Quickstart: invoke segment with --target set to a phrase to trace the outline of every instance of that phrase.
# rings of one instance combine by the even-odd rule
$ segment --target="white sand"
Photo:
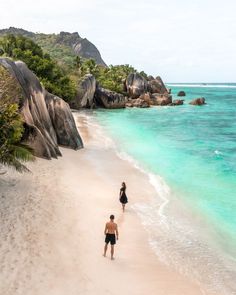
[[[112,149],[105,149],[103,139],[94,137],[92,128],[87,125],[85,116],[80,123],[80,132],[83,138],[85,146],[83,150],[77,151],[62,149],[63,157],[57,160],[50,161],[39,159],[35,162],[28,165],[33,173],[21,175],[10,170],[4,175],[0,175],[0,215],[1,221],[0,244],[0,295],[74,295],[83,294],[106,295],[126,294],[133,295],[175,295],[210,294],[202,292],[199,286],[159,262],[157,257],[152,251],[148,243],[148,235],[136,214],[130,206],[138,200],[148,200],[152,198],[155,192],[148,182],[148,178],[129,163],[118,158]],[[115,261],[102,257],[104,242],[104,225],[111,213],[115,214],[120,233],[120,238],[115,249]],[[123,180],[127,181],[129,202],[126,213],[122,213],[118,199],[120,184]]]

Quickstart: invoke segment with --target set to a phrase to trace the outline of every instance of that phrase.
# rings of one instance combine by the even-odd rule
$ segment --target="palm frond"
[[[32,161],[36,160],[33,154],[33,150],[28,146],[23,144],[18,144],[13,146],[13,153],[16,159],[17,159],[23,162]]]
[[[3,158],[4,159],[0,159],[1,164],[4,164],[2,165],[7,166],[15,168],[16,170],[17,171],[21,173],[24,172],[30,172],[30,170],[17,159],[15,158],[13,154],[8,154],[8,156]]]

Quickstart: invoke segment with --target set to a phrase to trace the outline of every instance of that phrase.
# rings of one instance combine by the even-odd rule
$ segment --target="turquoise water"
[[[201,220],[204,230],[208,231],[211,241],[232,262],[232,266],[236,258],[236,84],[225,84],[166,84],[172,89],[172,93],[175,98],[178,91],[183,89],[186,93],[185,105],[173,107],[155,107],[147,109],[141,109],[137,108],[111,111],[101,110],[96,111],[97,119],[117,144],[118,149],[125,152],[138,162],[141,167],[151,173],[161,176],[170,188],[176,199],[184,203],[188,211]],[[202,96],[206,98],[207,105],[201,106],[192,106],[187,103],[193,98]],[[230,291],[221,294],[235,294],[235,288]]]

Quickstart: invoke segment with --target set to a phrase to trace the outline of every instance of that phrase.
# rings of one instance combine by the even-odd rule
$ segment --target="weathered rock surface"
[[[126,102],[126,106],[129,107],[147,108],[150,107],[150,103],[149,101],[142,98],[141,99],[141,95],[139,98],[135,99],[130,99]]]
[[[129,74],[126,80],[126,86],[127,92],[129,97],[133,98],[137,98],[141,95],[147,91],[147,82],[145,78],[139,74],[137,73],[133,73]]]
[[[147,87],[148,91],[153,94],[154,93],[164,94],[168,93],[168,91],[165,85],[162,80],[159,76],[154,79],[151,75],[150,77],[149,75],[149,79]],[[152,77],[153,79],[151,79]]]
[[[75,53],[75,54],[87,59],[93,59],[97,62],[96,63],[106,67],[106,65],[102,58],[100,53],[96,46],[87,39],[85,38],[81,38],[77,40],[77,42],[73,45],[73,49]]]
[[[168,105],[173,106],[183,105],[184,100],[178,99],[176,100],[175,100],[171,103]]]
[[[186,94],[184,91],[179,91],[177,95],[178,96],[182,97],[187,95]]]
[[[155,93],[151,95],[151,98],[153,102],[153,105],[165,106],[171,104],[172,102],[172,96],[167,93],[168,94],[163,94]]]
[[[202,98],[197,98],[192,100],[189,104],[194,105],[201,105],[206,104],[205,99],[204,97],[200,97]]]
[[[86,74],[88,75],[85,75],[82,81],[81,80],[78,86],[78,92],[74,102],[72,105],[77,109],[78,108],[89,108],[93,107],[94,103],[94,96],[96,89],[96,80],[94,76],[90,74]]]
[[[99,87],[97,87],[95,93],[94,99],[96,106],[98,106],[103,107],[108,109],[125,108],[126,99],[123,95],[106,89]]]
[[[69,106],[64,100],[52,94],[45,91],[45,99],[50,118],[51,118],[52,124],[56,133],[57,139],[57,143],[60,145],[73,148],[74,149],[78,149],[78,147],[83,147],[82,140],[77,130],[73,116]]]
[[[69,147],[76,149],[83,147],[82,141],[76,128],[75,123],[67,104],[60,100],[60,105],[58,102],[54,104],[55,109],[53,113],[52,110],[53,105],[50,101],[50,113],[49,113],[45,99],[46,92],[42,87],[38,79],[33,72],[32,73],[23,62],[14,62],[6,58],[0,58],[0,65],[4,67],[14,78],[16,89],[19,89],[18,94],[18,102],[20,109],[24,122],[25,132],[23,138],[33,149],[36,156],[47,158],[49,159],[61,155],[58,144],[62,144]],[[66,124],[66,129],[56,130],[56,127],[63,128],[63,124],[61,124],[61,120],[64,120],[64,127]],[[76,139],[68,140],[69,135],[73,134]],[[50,114],[55,116],[51,119]]]

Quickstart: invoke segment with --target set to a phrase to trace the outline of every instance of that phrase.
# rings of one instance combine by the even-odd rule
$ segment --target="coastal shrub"
[[[21,116],[18,111],[18,104],[4,104],[0,106],[0,164],[1,164],[15,168],[18,172],[24,172],[29,171],[27,167],[22,163],[27,161],[34,160],[33,151],[27,146],[20,143],[24,130],[23,126],[23,122]]]
[[[120,93],[125,94],[124,87],[124,83],[128,75],[131,73],[138,72],[135,68],[127,64],[123,65],[114,65],[116,66],[110,65],[109,67],[105,67],[97,64],[93,59],[87,59],[85,60],[79,57],[75,57],[75,67],[77,68],[77,72],[79,77],[83,77],[84,75],[89,73],[94,75],[99,85],[104,88]],[[147,79],[147,74],[143,71],[139,73]]]
[[[0,55],[8,56],[16,60],[21,60],[26,63],[30,70],[34,72],[40,80],[46,89],[54,94],[63,98],[67,101],[71,100],[75,97],[76,93],[76,87],[74,82],[70,78],[62,67],[61,67],[52,59],[48,53],[44,53],[41,47],[34,42],[30,39],[23,36],[6,35],[0,39]]]

